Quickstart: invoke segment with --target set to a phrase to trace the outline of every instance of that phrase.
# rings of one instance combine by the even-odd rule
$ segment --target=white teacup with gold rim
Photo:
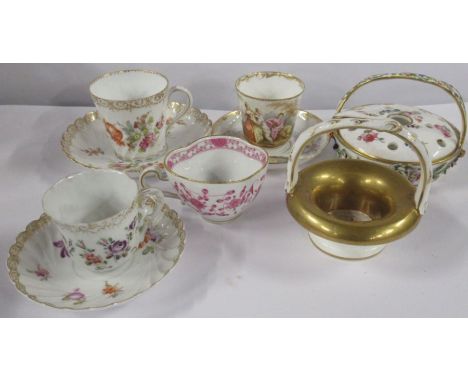
[[[162,214],[161,209],[164,203],[164,197],[159,190],[152,188],[143,189],[139,191],[136,182],[124,173],[113,170],[95,170],[84,172],[64,178],[51,187],[43,196],[43,208],[45,212],[53,220],[64,240],[54,241],[53,245],[60,249],[60,257],[71,257],[75,270],[79,273],[84,270],[101,273],[113,271],[128,264],[144,238],[146,223],[148,219],[155,220]]]
[[[242,139],[229,136],[213,136],[199,139],[186,147],[174,150],[166,154],[163,162],[167,177],[176,193],[166,195],[178,198],[196,211],[205,219],[212,222],[222,222],[234,219],[248,207],[258,195],[266,175],[268,164],[268,155],[266,151],[249,143]],[[140,177],[140,186],[145,187],[144,178],[151,173],[162,179],[161,169],[155,166],[143,171]]]
[[[166,148],[166,138],[168,130],[172,125],[183,117],[192,106],[192,94],[186,89],[179,86],[169,87],[169,80],[162,74],[154,71],[144,70],[124,70],[107,73],[93,81],[90,85],[90,92],[103,124],[112,142],[116,155],[123,159],[138,159],[151,157],[163,153]],[[171,95],[176,92],[183,92],[188,99],[182,108],[173,118],[169,118],[166,111]]]
[[[267,148],[272,148],[281,146],[288,142],[292,135],[301,96],[305,88],[303,81],[291,74],[279,72],[255,72],[240,77],[235,84],[241,111],[244,136],[250,143]]]

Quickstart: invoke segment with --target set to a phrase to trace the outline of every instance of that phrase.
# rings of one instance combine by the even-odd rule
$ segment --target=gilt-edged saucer
[[[115,273],[100,274],[89,272],[89,276],[78,275],[72,266],[71,258],[62,244],[62,237],[48,216],[44,214],[37,220],[30,223],[23,232],[18,235],[15,243],[10,249],[7,265],[9,270],[9,276],[19,292],[36,302],[55,308],[76,310],[104,308],[128,301],[151,287],[164,278],[177,263],[183,251],[185,243],[185,233],[182,221],[175,211],[164,205],[162,209],[163,216],[146,226],[145,238],[140,244],[130,266],[121,272]]]
[[[297,114],[294,130],[291,139],[285,144],[276,148],[263,148],[269,153],[269,169],[285,169],[294,143],[298,136],[309,127],[322,122],[320,118],[310,112],[299,110]],[[213,125],[213,135],[227,135],[244,138],[240,111],[236,110],[228,113],[219,118]],[[322,150],[328,143],[331,137],[323,135],[305,148],[300,158],[301,163],[305,163],[313,157],[315,152]]]
[[[169,129],[167,139],[167,151],[157,156],[143,159],[125,160],[117,157],[100,119],[97,111],[90,112],[70,125],[62,136],[61,145],[66,156],[77,163],[89,168],[103,169],[109,168],[131,173],[140,172],[148,166],[158,164],[162,167],[162,160],[166,152],[185,146],[202,137],[212,135],[212,123],[206,114],[197,109],[192,107],[184,116]],[[176,102],[170,102],[167,112],[168,117],[173,117],[182,105]]]

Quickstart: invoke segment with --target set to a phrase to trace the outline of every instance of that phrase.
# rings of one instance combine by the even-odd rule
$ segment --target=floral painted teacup
[[[290,74],[278,72],[255,72],[240,77],[236,82],[236,88],[240,105],[244,135],[249,142],[256,145],[269,148],[278,147],[288,142],[292,134],[300,99],[305,87],[304,83],[298,78]]]
[[[93,81],[90,85],[90,93],[107,133],[113,144],[114,150],[117,156],[123,159],[141,159],[161,154],[166,148],[166,136],[169,128],[176,122],[185,115],[192,105],[192,94],[186,89],[179,86],[169,87],[169,80],[163,75],[156,72],[144,70],[125,70],[107,73]],[[177,115],[173,118],[168,118],[166,114],[169,99],[173,93],[178,91],[184,93],[188,100]]]
[[[198,212],[205,219],[212,222],[222,222],[234,219],[250,205],[258,194],[266,175],[268,163],[268,154],[262,149],[252,145],[242,139],[229,136],[213,136],[199,139],[186,147],[170,151],[163,160],[168,179],[176,193],[172,195],[179,198],[183,203],[188,205]],[[149,174],[155,174],[159,179],[163,179],[161,171],[157,166],[144,170],[140,177],[140,184],[144,187],[144,178]]]
[[[50,216],[62,235],[63,240],[54,241],[53,245],[60,249],[60,257],[71,257],[76,272],[87,270],[100,273],[112,271],[129,263],[144,238],[147,219],[155,220],[162,215],[161,209],[164,202],[164,197],[160,190],[149,188],[138,191],[138,186],[127,174],[113,170],[95,170],[66,177],[58,182],[45,193],[43,199],[43,208],[46,214]]]

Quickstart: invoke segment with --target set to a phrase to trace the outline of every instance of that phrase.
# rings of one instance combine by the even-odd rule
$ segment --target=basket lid
[[[459,132],[452,124],[442,117],[421,108],[396,104],[372,104],[359,106],[349,109],[373,117],[386,117],[397,121],[404,126],[410,129],[425,145],[434,164],[444,162],[452,158],[457,152],[457,145],[459,138]],[[404,162],[417,163],[417,157],[413,150],[407,145],[397,140],[390,134],[373,130],[364,130],[351,128],[340,130],[334,134],[341,144],[365,157],[379,161],[400,163]]]

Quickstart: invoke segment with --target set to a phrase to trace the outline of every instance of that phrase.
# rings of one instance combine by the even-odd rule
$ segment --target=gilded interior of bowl
[[[420,215],[415,205],[414,197],[415,189],[406,178],[389,168],[369,161],[348,159],[323,161],[308,167],[300,172],[298,181],[292,194],[287,195],[287,206],[292,216],[304,227],[311,232],[326,239],[342,243],[357,245],[369,245],[384,244],[402,237],[414,228],[420,219]]]

